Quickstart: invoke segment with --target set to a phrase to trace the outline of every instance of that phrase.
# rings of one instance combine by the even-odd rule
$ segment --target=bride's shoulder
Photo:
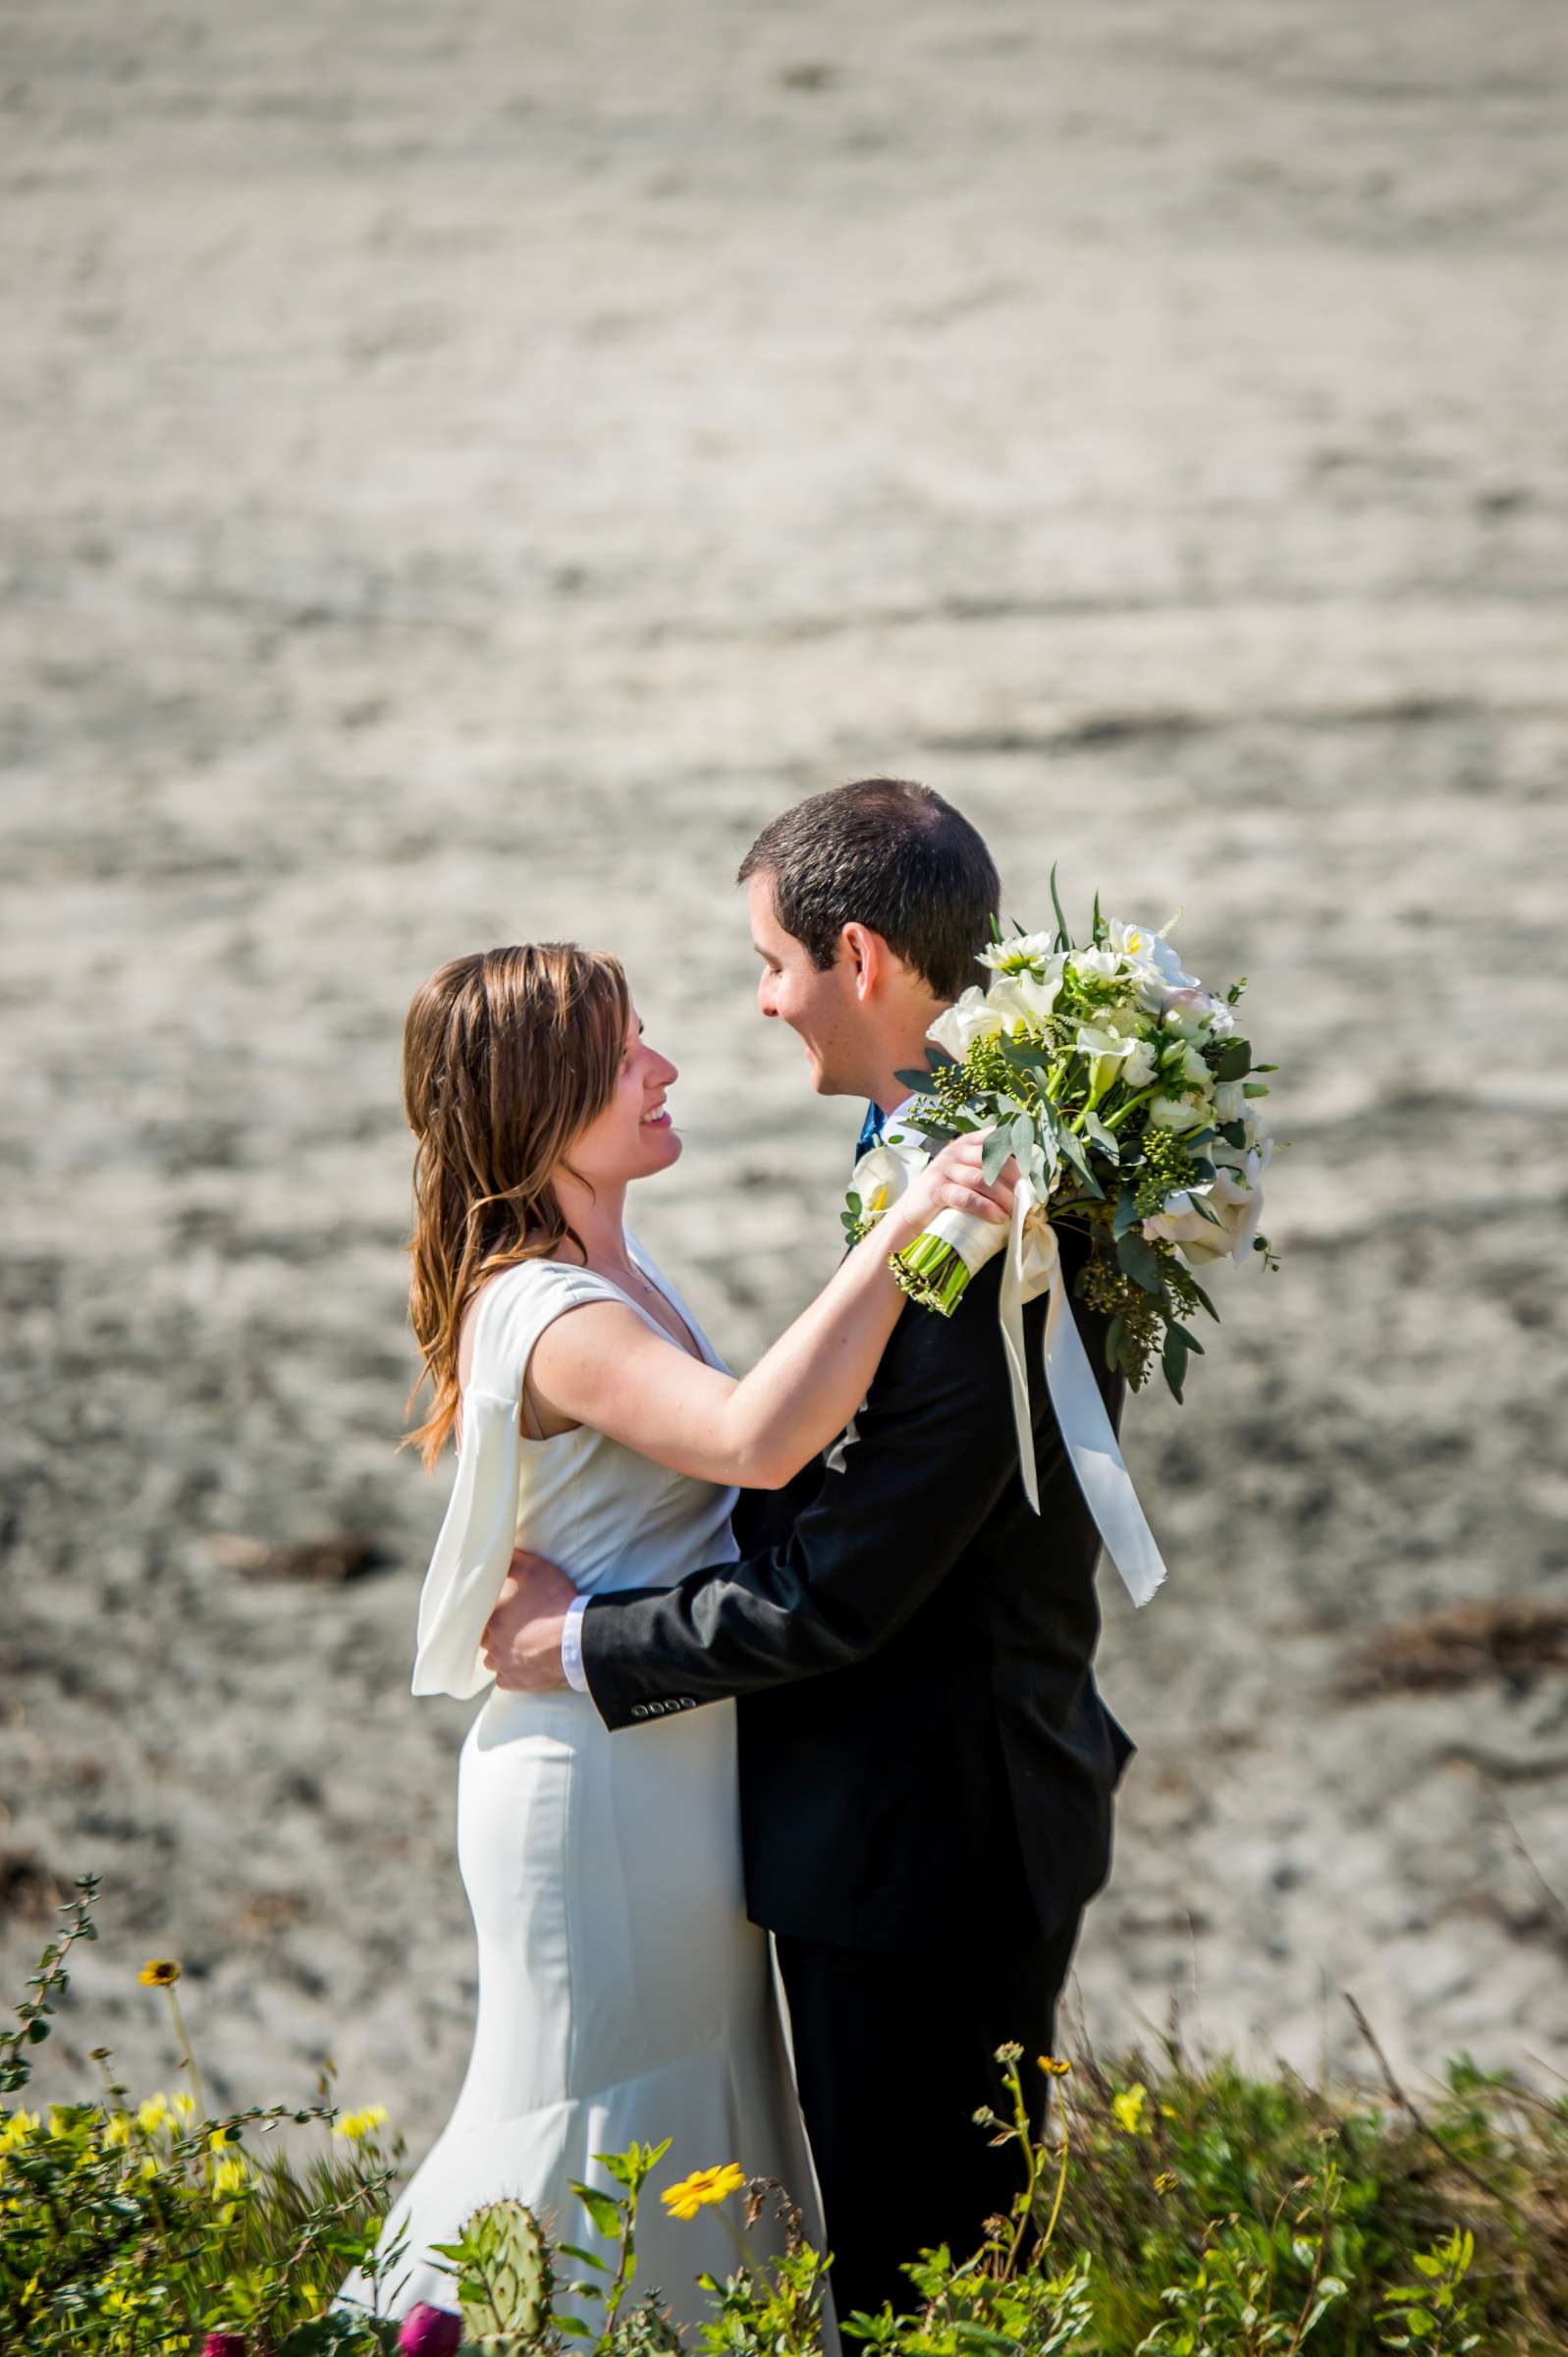
[[[548,1322],[561,1308],[596,1299],[619,1303],[621,1295],[583,1264],[535,1256],[510,1264],[486,1278],[475,1290],[463,1312],[459,1339],[459,1386],[465,1386],[482,1346],[486,1360],[513,1358],[530,1331]]]

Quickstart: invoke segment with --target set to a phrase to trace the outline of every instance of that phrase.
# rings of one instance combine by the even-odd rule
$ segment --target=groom
[[[735,1696],[747,1912],[773,1932],[789,2009],[800,2101],[821,2183],[838,2314],[908,2301],[900,2264],[942,2240],[966,2256],[1021,2181],[1014,2148],[993,2148],[972,2113],[1000,2095],[995,2047],[1016,2039],[1035,2116],[1045,2090],[1036,2057],[1054,2051],[1054,2013],[1083,1912],[1110,1869],[1112,1793],[1134,1746],[1095,1688],[1097,1533],[1065,1454],[1039,1366],[1046,1298],[1024,1307],[1041,1514],[1024,1498],[999,1312],[1001,1255],[979,1272],[950,1321],[906,1303],[862,1408],[835,1445],[781,1493],[743,1494],[734,1521],[741,1560],[695,1570],[674,1586],[580,1598],[555,1567],[521,1555],[483,1643],[503,1688],[583,1687],[612,1730]],[[804,1042],[817,1093],[871,1099],[867,1132],[908,1102],[896,1071],[925,1066],[927,1025],[973,981],[1000,891],[986,844],[956,809],[927,788],[878,778],[811,796],[768,826],[743,860],[763,1014],[786,1021]],[[1124,1379],[1105,1371],[1103,1317],[1073,1306],[1111,1422],[1119,1421]],[[1065,1229],[1058,1236],[1069,1289],[1087,1247]]]

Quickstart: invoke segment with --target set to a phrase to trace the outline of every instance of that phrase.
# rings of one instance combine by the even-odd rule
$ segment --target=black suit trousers
[[[1008,2040],[1021,2043],[1024,2093],[1037,2123],[1044,2109],[1046,2082],[1035,2057],[1054,2051],[1055,2007],[1083,1917],[1080,1908],[1048,1933],[970,1934],[964,1943],[899,1952],[864,1951],[778,1933],[777,1951],[788,2004],[801,2104],[821,2188],[836,2308],[840,2324],[857,2308],[873,2314],[889,2299],[897,2313],[916,2304],[902,2264],[944,2241],[959,2261],[982,2242],[986,2219],[1007,2213],[1024,2180],[1017,2145],[993,2148],[972,2114],[985,2103],[1011,2118],[994,2050]]]

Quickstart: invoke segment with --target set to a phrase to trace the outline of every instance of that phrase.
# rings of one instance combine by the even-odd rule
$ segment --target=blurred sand
[[[0,757],[3,761],[5,1576],[0,1954],[18,1983],[45,1934],[49,1879],[103,1872],[102,1943],[82,1958],[48,2086],[59,2093],[102,2037],[144,2089],[172,2066],[163,2005],[134,1983],[146,1954],[178,1954],[211,2093],[234,2102],[301,2095],[326,2052],[349,2101],[386,2100],[416,2145],[443,2120],[468,2050],[472,1942],[452,1853],[455,1753],[471,1709],[408,1696],[412,1607],[445,1491],[393,1452],[411,1362],[402,1316],[407,1147],[397,1097],[398,1032],[411,987],[446,955],[503,940],[573,934],[625,955],[652,1036],[677,1059],[686,1156],[635,1215],[732,1360],[743,1364],[830,1268],[855,1107],[808,1098],[793,1039],[758,1021],[734,862],[761,822],[803,793],[876,770],[920,777],[959,799],[995,844],[1017,916],[1040,921],[1053,857],[1070,898],[1158,921],[1185,905],[1178,945],[1216,982],[1247,973],[1252,1034],[1279,1063],[1269,1228],[1285,1272],[1237,1271],[1184,1411],[1151,1391],[1128,1413],[1128,1450],[1172,1576],[1141,1615],[1107,1571],[1101,1684],[1142,1748],[1122,1787],[1115,1872],[1076,1956],[1088,2025],[1114,2046],[1165,2018],[1257,2059],[1363,2064],[1344,1989],[1417,2075],[1459,2047],[1536,2077],[1568,2067],[1568,1685],[1559,1667],[1349,1701],[1337,1683],[1374,1630],[1465,1598],[1568,1603],[1561,989],[1568,617],[1562,20],[1526,0],[1378,15],[1345,3],[610,8],[302,4],[221,11],[0,4]],[[214,1535],[289,1543],[364,1532],[389,1565],[346,1585],[246,1577]]]

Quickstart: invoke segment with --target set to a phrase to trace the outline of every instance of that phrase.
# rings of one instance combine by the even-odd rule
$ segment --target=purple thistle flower
[[[206,2334],[202,2347],[202,2357],[246,2357],[246,2337],[244,2332],[219,2330],[210,2331]]]
[[[398,2347],[403,2357],[454,2357],[461,2342],[463,2330],[460,2314],[420,2302],[408,2312],[399,2334]]]

